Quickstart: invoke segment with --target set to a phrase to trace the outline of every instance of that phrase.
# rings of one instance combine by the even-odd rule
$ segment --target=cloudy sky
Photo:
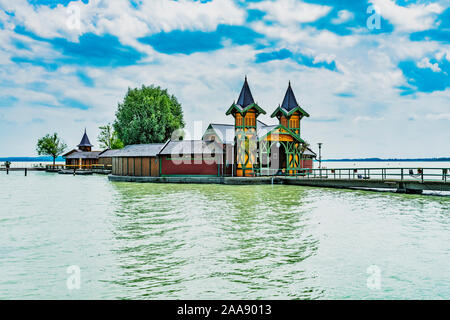
[[[300,104],[312,115],[302,121],[302,137],[315,147],[317,142],[323,142],[324,158],[359,157],[425,157],[450,156],[450,0],[433,1],[411,0],[288,0],[270,1],[212,0],[208,1],[178,0],[84,0],[80,1],[34,0],[0,0],[0,156],[34,156],[37,138],[49,132],[58,132],[70,147],[78,144],[85,127],[95,147],[99,126],[113,121],[117,104],[124,96],[128,87],[154,84],[168,89],[182,104],[188,129],[192,130],[194,121],[202,121],[205,128],[209,122],[232,123],[224,113],[238,96],[246,74],[255,100],[268,113],[260,119],[269,124],[276,122],[268,116],[282,101],[289,79]]]

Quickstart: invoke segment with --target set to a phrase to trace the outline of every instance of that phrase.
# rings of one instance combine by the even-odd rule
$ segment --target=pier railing
[[[294,170],[290,169],[254,169],[255,176],[294,176],[299,178],[312,179],[324,179],[347,180],[364,180],[375,179],[385,181],[389,180],[410,181],[439,181],[450,182],[450,168],[414,168],[408,167],[406,168],[335,168],[297,169]]]
[[[85,165],[76,165],[56,164],[48,164],[50,165],[46,165],[46,169],[51,170],[74,170],[72,169],[80,170],[78,169],[85,170],[93,170],[97,169],[102,170],[110,170],[112,169],[112,165],[97,164]]]

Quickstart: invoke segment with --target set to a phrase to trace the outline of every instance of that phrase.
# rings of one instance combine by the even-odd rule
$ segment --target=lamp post
[[[321,148],[323,143],[318,143],[319,151],[319,169],[321,169]]]

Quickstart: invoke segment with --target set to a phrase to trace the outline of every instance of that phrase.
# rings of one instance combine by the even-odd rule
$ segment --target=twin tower
[[[290,173],[294,174],[302,168],[302,155],[305,143],[300,137],[301,131],[301,127],[300,123],[303,117],[309,117],[309,114],[301,108],[294,95],[290,82],[286,91],[282,104],[277,107],[270,117],[276,117],[279,121],[278,125],[268,126],[257,120],[258,116],[266,113],[254,100],[248,84],[247,77],[246,77],[237,102],[233,103],[226,113],[226,115],[232,115],[235,120],[235,133],[236,143],[235,159],[237,166],[236,174],[239,176],[252,176],[258,171],[268,170],[267,174],[276,174],[270,170],[282,170],[286,173]]]

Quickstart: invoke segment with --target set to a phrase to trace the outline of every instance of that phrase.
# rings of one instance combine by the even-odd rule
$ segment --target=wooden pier
[[[298,185],[316,187],[341,188],[354,189],[362,188],[365,189],[391,189],[401,193],[406,193],[421,194],[424,190],[443,191],[450,191],[450,169],[446,168],[343,168],[339,169],[306,169],[295,175],[281,175],[246,177],[209,177],[195,176],[161,177],[145,177],[108,175],[109,181],[130,182],[173,183],[211,183],[216,184],[239,185],[275,184]]]
[[[73,174],[78,175],[76,174],[82,175],[94,173],[99,174],[111,174],[111,165],[96,164],[88,165],[77,165],[57,164],[54,165],[47,165],[45,169],[48,172],[56,172],[66,174]]]

